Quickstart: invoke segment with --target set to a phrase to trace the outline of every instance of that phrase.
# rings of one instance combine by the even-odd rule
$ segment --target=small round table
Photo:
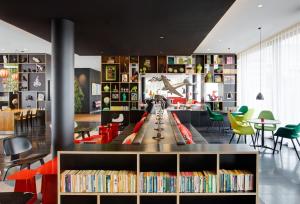
[[[259,118],[255,119],[251,119],[247,121],[250,123],[257,124],[261,125],[262,129],[261,145],[255,146],[258,147],[259,147],[267,149],[274,150],[274,148],[269,147],[265,145],[264,140],[264,129],[265,125],[275,125],[280,124],[280,121],[276,120],[272,120],[266,119],[263,120]]]

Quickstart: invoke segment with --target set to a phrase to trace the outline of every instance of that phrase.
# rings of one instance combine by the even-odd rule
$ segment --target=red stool
[[[49,161],[43,165],[36,169],[36,173],[39,174],[43,175],[42,178],[42,184],[41,188],[42,198],[42,203],[45,204],[56,204],[57,202],[57,187],[58,189],[57,182],[57,158],[53,158],[55,159]]]
[[[33,204],[37,200],[36,183],[35,179],[36,171],[36,170],[27,169],[23,169],[23,170],[17,172],[7,177],[8,180],[13,180],[17,181],[15,183],[14,192],[31,192],[35,195],[26,203],[29,204]]]

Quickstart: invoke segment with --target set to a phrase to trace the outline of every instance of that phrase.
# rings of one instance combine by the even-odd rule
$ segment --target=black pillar
[[[68,146],[73,143],[74,131],[74,24],[72,21],[65,19],[52,19],[51,25],[52,57],[52,122],[51,120],[52,128],[52,155],[56,155],[58,150],[62,150]]]

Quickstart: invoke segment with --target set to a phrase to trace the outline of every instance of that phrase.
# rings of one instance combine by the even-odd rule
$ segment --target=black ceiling
[[[236,0],[20,0],[7,0],[0,3],[0,18],[5,21],[47,40],[50,41],[50,19],[63,17],[75,21],[75,45],[76,53],[82,55],[157,55],[161,54],[176,55],[188,55],[192,53],[234,2]],[[159,39],[163,35],[166,39]]]

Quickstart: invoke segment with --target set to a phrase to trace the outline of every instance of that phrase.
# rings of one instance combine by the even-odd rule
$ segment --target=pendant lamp
[[[257,100],[264,100],[264,97],[261,91],[262,79],[262,56],[261,58],[262,54],[261,56],[262,48],[262,29],[261,27],[257,28],[259,29],[260,35],[260,92],[257,94],[256,99]]]

